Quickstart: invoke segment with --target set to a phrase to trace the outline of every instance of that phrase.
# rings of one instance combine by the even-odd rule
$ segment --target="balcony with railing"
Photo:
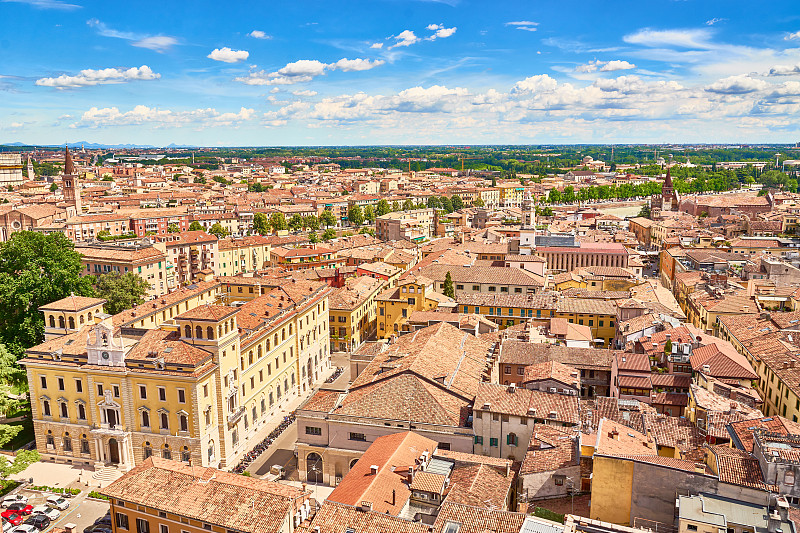
[[[233,411],[228,413],[227,417],[227,421],[229,425],[234,425],[241,418],[245,411],[245,406],[240,406]]]

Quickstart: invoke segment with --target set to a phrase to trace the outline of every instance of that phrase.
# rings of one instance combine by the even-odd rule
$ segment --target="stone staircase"
[[[100,467],[91,475],[91,479],[88,484],[100,488],[106,487],[124,475],[124,472],[115,467]]]

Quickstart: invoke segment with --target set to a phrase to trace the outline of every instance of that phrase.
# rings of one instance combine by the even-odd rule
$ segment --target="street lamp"
[[[574,482],[573,478],[569,477],[566,477],[566,479],[569,483],[568,487],[570,492],[571,498],[571,514],[575,515],[574,514],[574,496],[575,490]]]

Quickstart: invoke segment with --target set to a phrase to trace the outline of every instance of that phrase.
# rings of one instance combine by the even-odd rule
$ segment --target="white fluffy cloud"
[[[406,47],[416,43],[420,41],[420,37],[419,39],[414,32],[410,30],[405,30],[400,33],[393,38],[397,42],[388,48]]]
[[[538,22],[524,20],[522,21],[514,21],[506,22],[504,25],[514,27],[515,29],[533,32],[537,31]]]
[[[385,44],[381,42],[378,42],[371,44],[370,48],[373,49],[382,49],[384,45]]]
[[[235,80],[249,85],[287,85],[308,82],[328,71],[339,70],[345,72],[369,70],[386,63],[382,60],[374,60],[358,58],[354,59],[343,58],[336,62],[327,64],[317,60],[299,60],[288,64],[274,72],[268,72],[264,70],[250,72],[248,76],[235,78]]]
[[[266,40],[272,39],[272,36],[267,34],[263,31],[259,30],[254,30],[247,34],[247,35],[253,38],[259,39]]]
[[[766,75],[769,76],[782,76],[795,75],[800,74],[800,63],[795,65],[778,65],[771,67],[769,71]]]
[[[100,70],[88,69],[82,70],[78,75],[70,75],[64,74],[57,77],[51,77],[38,79],[35,83],[39,86],[52,87],[60,89],[73,88],[106,84],[113,84],[141,80],[152,80],[159,79],[161,75],[152,71],[146,64],[140,67],[134,67],[126,69],[114,68],[98,69]]]
[[[83,113],[79,121],[70,126],[74,128],[86,127],[93,128],[111,126],[142,125],[146,124],[156,127],[180,127],[186,125],[209,126],[231,126],[246,121],[252,120],[255,116],[255,110],[242,107],[238,112],[231,112],[221,113],[212,108],[190,110],[192,111],[176,111],[165,109],[152,108],[142,105],[138,105],[129,111],[121,112],[117,107],[103,108],[94,107]]]
[[[207,57],[213,60],[228,63],[234,63],[246,60],[249,56],[249,52],[244,50],[234,50],[228,47],[224,47],[220,49],[214,49]]]
[[[310,90],[295,90],[297,91],[292,91],[292,94],[296,96],[307,97],[312,97],[317,95],[318,94],[316,91]]]
[[[706,87],[706,91],[719,94],[730,95],[734,95],[745,94],[760,91],[766,89],[769,85],[766,81],[752,77],[748,75],[738,75],[721,79]]]
[[[581,73],[608,72],[623,70],[627,70],[635,68],[637,66],[624,60],[615,60],[604,62],[597,59],[586,64],[577,66],[574,71]]]
[[[783,38],[786,40],[796,40],[800,39],[800,30],[796,32],[790,33]]]

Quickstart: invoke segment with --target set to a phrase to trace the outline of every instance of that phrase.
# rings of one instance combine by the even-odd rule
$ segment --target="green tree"
[[[180,229],[178,225],[174,223],[172,223],[168,225],[168,232],[171,233],[175,233],[180,232]]]
[[[437,196],[433,195],[427,198],[427,207],[435,209],[440,208],[442,207],[441,202]]]
[[[52,183],[49,188],[50,192],[53,193],[58,189],[58,185],[56,183]]]
[[[80,296],[94,296],[93,276],[81,276],[85,271],[80,254],[75,252],[73,243],[59,232],[46,235],[38,232],[21,231],[12,234],[8,241],[0,244],[0,318],[0,341],[18,357],[26,349],[43,341],[44,321],[39,307],[74,294]]]
[[[455,291],[453,282],[450,271],[448,271],[445,276],[444,287],[442,293],[446,296],[451,298],[455,298]]]
[[[211,228],[209,229],[208,233],[215,236],[220,239],[227,237],[230,233],[230,231],[217,222],[213,224]]]
[[[322,240],[326,242],[336,237],[336,232],[335,230],[331,228],[326,228],[328,229],[325,229],[322,235]]]
[[[453,210],[454,211],[460,210],[465,206],[461,197],[457,195],[453,195],[451,198],[451,202]]]
[[[270,224],[272,228],[275,232],[286,230],[288,226],[285,217],[283,213],[279,212],[275,212],[270,215]]]
[[[389,204],[386,199],[380,199],[377,205],[377,216],[382,216],[387,214],[392,211]]]
[[[309,230],[315,231],[320,228],[320,222],[318,217],[314,215],[309,215],[304,217],[304,227],[311,229]]]
[[[454,211],[451,199],[445,196],[441,197],[442,208],[448,213],[452,213]]]
[[[98,297],[108,300],[104,307],[106,312],[113,315],[143,303],[150,286],[144,279],[132,272],[121,274],[117,272],[112,272],[98,276],[95,286]]]
[[[261,235],[267,235],[270,231],[270,226],[269,221],[267,217],[264,213],[258,212],[254,216],[253,223],[253,227],[254,231]]]
[[[0,424],[0,447],[4,447],[14,439],[24,428],[24,426],[20,424]],[[1,473],[4,467],[0,464],[0,471]]]
[[[4,346],[6,345],[0,344],[0,382],[18,390],[27,390],[27,375],[24,368],[17,364],[17,359],[13,353]],[[1,407],[0,411],[6,412]]]
[[[357,227],[363,225],[364,218],[362,210],[360,206],[356,204],[354,204],[349,207],[348,212],[348,220],[350,224]]]
[[[336,224],[335,218],[331,210],[325,209],[321,214],[319,219],[321,224],[327,228]]]
[[[496,177],[494,176],[492,176],[491,181],[491,185],[492,187],[496,187],[497,186]]]
[[[482,198],[478,197],[473,203],[473,206],[478,207],[484,207],[485,205],[485,204]]]
[[[400,210],[400,206],[399,202],[395,200],[395,201],[392,202],[391,206],[391,210],[392,212],[396,212]]]
[[[17,452],[13,462],[9,462],[5,457],[0,457],[0,478],[5,479],[9,476],[23,471],[31,464],[41,460],[41,456],[37,450],[21,450]]]
[[[204,231],[204,227],[197,221],[192,221],[189,227],[189,231]]]
[[[648,218],[648,220],[651,216],[651,210],[649,204],[644,204],[640,210],[638,214],[639,217]]]
[[[414,209],[414,204],[412,200],[410,199],[406,199],[403,204],[402,206],[402,210],[405,211],[409,211]]]
[[[299,231],[303,225],[303,221],[302,217],[298,214],[294,214],[290,219],[288,223],[289,228],[294,231]]]
[[[316,232],[317,231],[311,231],[308,236],[309,242],[314,243],[318,243],[319,241],[319,237]]]
[[[371,205],[367,205],[364,209],[364,219],[372,224],[375,220],[375,215],[373,207]]]

